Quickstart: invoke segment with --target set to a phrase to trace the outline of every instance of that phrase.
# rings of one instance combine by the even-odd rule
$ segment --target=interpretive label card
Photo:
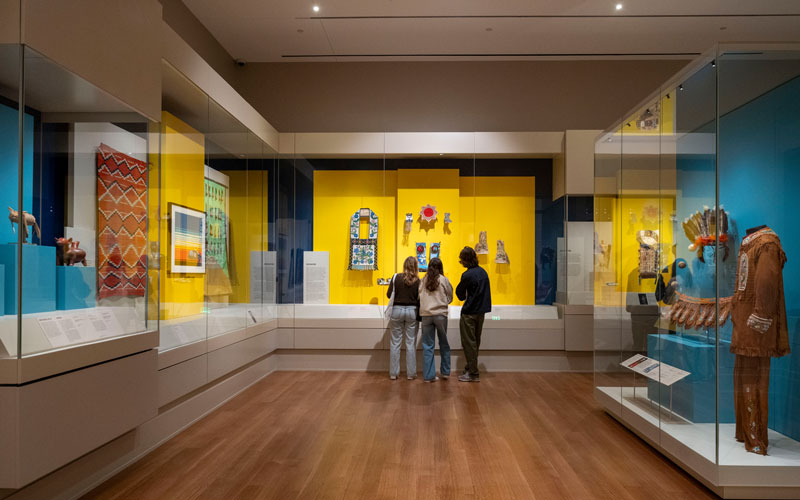
[[[663,363],[643,355],[637,354],[619,364],[624,367],[627,368],[648,378],[658,382],[666,386],[669,386],[691,374],[689,372]]]
[[[96,308],[96,309],[62,312],[38,318],[39,324],[52,347],[56,348],[82,342],[87,342],[104,338],[121,335],[125,333],[116,316],[110,308]]]
[[[304,252],[303,299],[303,304],[329,304],[329,252],[325,251]]]

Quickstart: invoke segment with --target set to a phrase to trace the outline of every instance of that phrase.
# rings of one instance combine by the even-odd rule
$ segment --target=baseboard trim
[[[380,350],[280,349],[275,352],[279,357],[279,370],[284,371],[368,371],[373,372],[388,371],[389,350]],[[539,372],[546,371],[569,372],[593,372],[593,353],[589,352],[496,350],[481,351],[479,362],[482,370],[498,372]],[[451,353],[453,370],[460,370],[466,365],[462,350],[455,350]],[[416,354],[418,371],[422,366],[422,352],[418,349]],[[401,367],[405,368],[404,351],[401,355]],[[435,364],[439,363],[438,350]]]

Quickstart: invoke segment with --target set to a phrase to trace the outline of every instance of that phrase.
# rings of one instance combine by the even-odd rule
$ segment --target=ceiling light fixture
[[[493,28],[492,27],[488,27],[484,30],[488,32],[494,31],[493,30]]]
[[[680,91],[683,91],[684,89],[682,84],[678,86],[678,90]]]
[[[302,29],[297,29],[297,33],[302,33],[305,31]]]
[[[621,3],[617,3],[615,8],[616,8],[617,12],[618,11],[622,10],[623,6],[623,4]]]
[[[318,5],[314,5],[312,8],[312,9],[315,13],[320,11],[320,7]]]

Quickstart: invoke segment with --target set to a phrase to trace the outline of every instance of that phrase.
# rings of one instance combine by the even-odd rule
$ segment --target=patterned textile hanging
[[[354,213],[351,218],[350,231],[350,250],[348,270],[356,270],[363,271],[378,270],[377,258],[378,252],[378,217],[370,208],[362,208]],[[369,225],[367,238],[361,238],[360,229],[361,219],[368,219]]]

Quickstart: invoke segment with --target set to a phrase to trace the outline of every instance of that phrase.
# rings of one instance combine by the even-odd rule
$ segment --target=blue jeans
[[[416,319],[416,306],[411,306],[395,305],[392,309],[391,318],[389,325],[391,335],[390,340],[390,376],[398,376],[400,369],[400,351],[402,339],[405,338],[406,352],[406,372],[408,377],[416,377],[416,337],[418,326]]]
[[[440,373],[444,375],[449,375],[451,366],[451,355],[449,343],[447,339],[447,316],[443,315],[427,316],[422,317],[422,332],[423,362],[423,376],[425,380],[433,380],[435,377],[435,360],[434,356],[435,342],[435,334],[438,335],[441,361],[440,364]]]

